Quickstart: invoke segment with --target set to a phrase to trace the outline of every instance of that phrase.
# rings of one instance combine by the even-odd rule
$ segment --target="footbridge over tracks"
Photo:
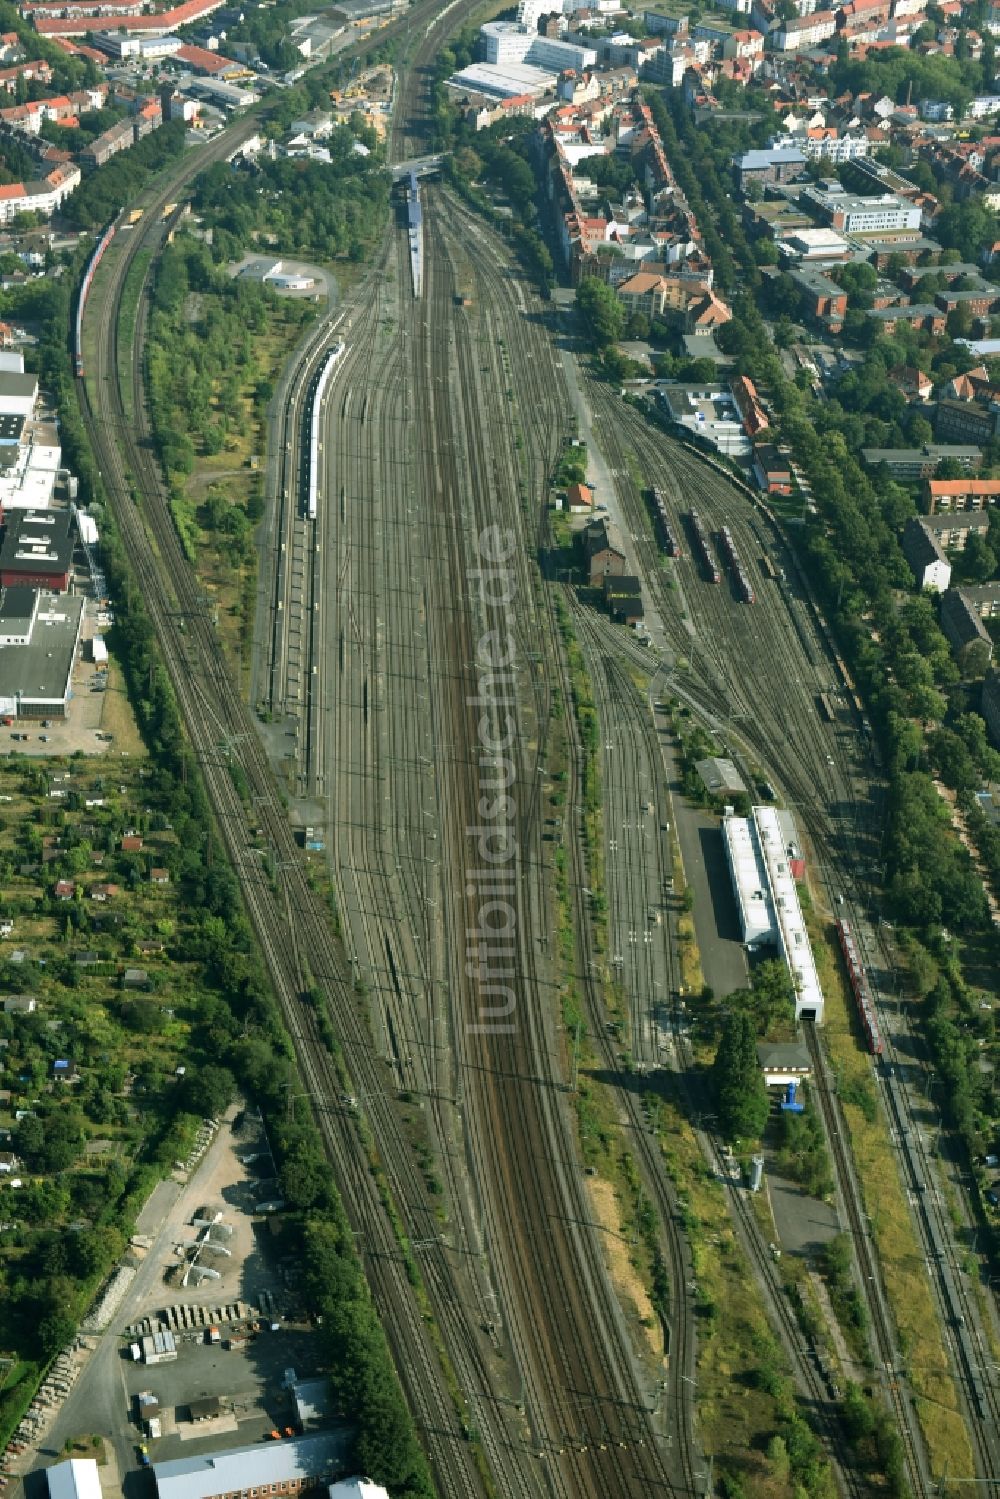
[[[419,178],[433,176],[439,173],[446,157],[447,153],[438,153],[430,155],[414,158],[394,164],[392,168],[392,176],[394,183],[404,181],[413,175]]]

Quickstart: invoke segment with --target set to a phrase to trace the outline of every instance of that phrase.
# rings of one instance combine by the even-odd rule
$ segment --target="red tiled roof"
[[[119,18],[115,28],[129,32],[151,31],[167,32],[207,15],[222,5],[226,0],[186,0],[182,5],[156,15],[145,15]],[[41,19],[35,22],[35,29],[39,34],[51,37],[78,35],[106,29],[107,18],[82,16],[74,19]]]
[[[229,59],[213,51],[194,45],[183,45],[174,53],[175,58],[188,65],[206,73],[219,73],[233,66],[239,66]]]

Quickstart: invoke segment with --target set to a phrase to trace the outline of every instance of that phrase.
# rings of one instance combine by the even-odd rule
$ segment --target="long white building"
[[[581,73],[596,64],[597,54],[595,49],[541,36],[514,22],[493,21],[485,24],[479,29],[484,42],[487,64],[524,64],[557,73],[570,69]]]
[[[723,836],[745,944],[751,951],[768,944],[776,947],[789,970],[795,993],[795,1018],[822,1023],[825,1003],[791,865],[791,855],[776,807],[754,806],[750,818],[728,817],[723,822]]]

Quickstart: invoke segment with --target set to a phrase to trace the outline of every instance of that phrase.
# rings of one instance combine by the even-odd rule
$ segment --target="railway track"
[[[926,1455],[918,1445],[917,1426],[909,1392],[900,1382],[900,1354],[889,1312],[878,1259],[858,1196],[851,1186],[854,1180],[854,1170],[846,1142],[848,1136],[837,1102],[829,1086],[827,1069],[814,1026],[810,1024],[804,1028],[812,1062],[812,1085],[823,1115],[828,1142],[831,1148],[842,1203],[846,1212],[860,1281],[865,1288],[877,1353],[885,1376],[883,1383],[903,1446],[907,1472],[919,1482],[921,1491],[929,1491]]]
[[[858,749],[849,685],[839,681],[829,641],[820,631],[807,598],[796,590],[782,589],[781,607],[787,616],[782,642],[759,614],[775,584],[762,582],[756,606],[734,606],[717,590],[690,583],[681,586],[690,621],[682,622],[666,588],[654,589],[679,656],[697,654],[686,677],[688,697],[709,711],[740,757],[751,757],[784,784],[815,853],[815,865],[834,909],[837,901],[857,925],[872,896],[873,852],[884,813],[884,788],[863,767],[868,756]],[[904,1176],[944,1324],[946,1339],[967,1411],[977,1469],[983,1477],[996,1470],[995,1391],[984,1377],[985,1351],[967,1329],[978,1323],[969,1287],[963,1277],[945,1227],[937,1196],[917,1191],[928,1169],[909,1100],[891,1083],[884,1104],[901,1154]],[[744,556],[755,544],[783,561],[788,578],[796,577],[794,560],[765,518],[737,499],[733,487],[677,445],[651,433],[640,419],[602,392],[596,398],[607,418],[602,429],[611,452],[618,452],[622,470],[627,471],[622,450],[624,441],[668,490],[678,511],[696,483],[700,506],[708,500],[743,539]],[[918,1493],[929,1490],[922,1442],[911,1433],[906,1447],[911,1479]],[[825,732],[819,722],[815,701],[818,691],[830,691],[847,705]],[[640,550],[644,550],[638,500],[626,479],[621,485]],[[779,775],[770,731],[794,745],[794,753],[782,754]],[[709,631],[727,644],[727,653],[704,644]],[[868,953],[865,961],[889,969],[888,959]],[[842,864],[853,868],[850,882],[841,877]],[[664,448],[670,451],[671,468],[664,463]],[[776,695],[774,679],[784,690]]]

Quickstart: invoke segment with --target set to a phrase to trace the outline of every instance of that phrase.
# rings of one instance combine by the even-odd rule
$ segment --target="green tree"
[[[209,1064],[202,1067],[193,1075],[185,1079],[184,1102],[186,1110],[205,1118],[212,1118],[222,1115],[234,1098],[236,1091],[236,1081],[231,1071],[225,1067]]]
[[[711,1073],[719,1127],[727,1140],[759,1138],[765,1126],[769,1107],[767,1093],[757,1055],[755,1029],[750,1015],[741,1007],[728,1011]]]
[[[622,336],[625,324],[625,309],[613,288],[593,277],[587,277],[578,287],[576,295],[576,305],[589,339],[596,348],[603,349],[617,342]]]

